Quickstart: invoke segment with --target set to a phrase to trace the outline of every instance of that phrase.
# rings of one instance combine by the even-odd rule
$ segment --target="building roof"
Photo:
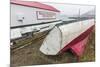
[[[38,8],[48,10],[57,12],[61,12],[60,11],[53,7],[49,5],[44,4],[37,2],[31,1],[27,1],[15,0],[11,0],[11,4],[15,4],[25,6]]]

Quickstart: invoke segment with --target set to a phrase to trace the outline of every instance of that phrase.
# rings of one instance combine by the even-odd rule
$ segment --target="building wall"
[[[38,20],[37,17],[36,11],[43,11],[56,13],[56,18],[59,14],[59,12],[50,11],[41,9],[35,8],[24,6],[19,5],[11,4],[11,27],[24,25],[33,24],[46,22],[51,21],[55,21],[60,19],[55,18],[57,19],[46,19]],[[19,19],[23,19],[23,21],[23,22],[18,21]],[[23,17],[24,17],[25,18],[23,18]]]

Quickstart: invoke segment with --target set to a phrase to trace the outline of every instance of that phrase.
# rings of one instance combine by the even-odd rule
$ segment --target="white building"
[[[57,18],[60,12],[60,11],[53,7],[48,5],[37,2],[25,1],[15,0],[11,0],[11,39],[15,39],[23,36],[22,35],[22,34],[34,31],[35,30],[41,30],[41,28],[48,26],[52,24],[60,23],[59,21],[61,20]]]

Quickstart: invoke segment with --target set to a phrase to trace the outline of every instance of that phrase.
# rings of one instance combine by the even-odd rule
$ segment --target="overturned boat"
[[[61,23],[56,25],[50,32],[44,40],[43,44],[41,45],[40,50],[43,54],[48,55],[56,55],[65,51],[68,49],[72,49],[77,55],[81,55],[83,51],[84,47],[84,46],[86,43],[88,39],[89,34],[92,32],[94,25],[95,20],[93,19],[83,19],[79,21],[72,21],[68,23],[69,22],[65,23]]]

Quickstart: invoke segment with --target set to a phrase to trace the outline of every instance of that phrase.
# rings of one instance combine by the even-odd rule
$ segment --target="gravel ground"
[[[52,64],[67,63],[78,62],[76,57],[69,51],[68,51],[61,55],[53,56],[47,56],[43,54],[39,51],[39,49],[41,45],[41,44],[43,41],[45,37],[45,36],[40,39],[39,38],[34,40],[31,39],[32,42],[26,47],[23,48],[18,50],[11,50],[11,67],[22,66],[33,65],[48,64]],[[95,33],[94,32],[90,35],[89,42],[88,42],[84,53],[80,58],[80,62],[83,62],[86,61],[84,62],[88,61],[86,62],[91,61],[95,61]],[[28,39],[29,41],[31,40],[29,39]],[[26,42],[25,40],[24,42]],[[19,42],[18,44],[20,44]]]

